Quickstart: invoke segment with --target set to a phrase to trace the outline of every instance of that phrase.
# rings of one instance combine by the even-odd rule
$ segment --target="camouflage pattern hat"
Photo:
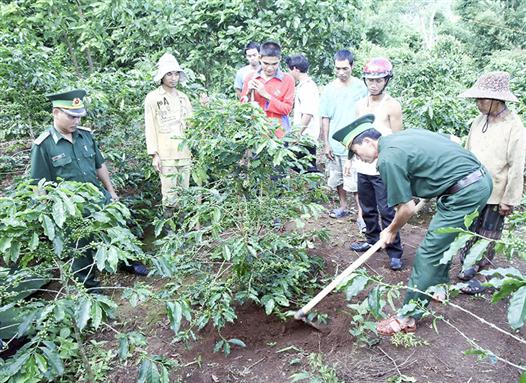
[[[518,100],[516,96],[511,91],[509,86],[510,74],[506,72],[498,71],[490,72],[482,75],[471,88],[460,94],[459,97],[470,98],[475,98],[494,99],[504,101],[517,102]]]
[[[67,91],[54,94],[50,94],[46,96],[52,103],[53,108],[59,108],[67,114],[76,117],[82,117],[87,114],[83,100],[86,95],[86,91],[82,89],[76,89]]]

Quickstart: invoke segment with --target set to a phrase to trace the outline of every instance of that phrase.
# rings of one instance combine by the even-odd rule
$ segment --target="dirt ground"
[[[360,345],[350,333],[351,319],[343,293],[329,295],[316,309],[329,315],[329,322],[321,333],[304,324],[293,320],[281,321],[274,317],[267,317],[262,308],[250,304],[237,308],[238,321],[222,330],[224,338],[239,338],[246,344],[246,348],[234,346],[229,356],[212,352],[218,336],[212,328],[207,327],[197,335],[201,338],[186,350],[181,344],[171,344],[172,333],[164,316],[147,310],[125,310],[128,324],[137,323],[148,337],[149,352],[177,359],[182,366],[173,373],[172,380],[190,383],[249,382],[283,383],[291,381],[291,376],[302,371],[320,372],[325,367],[334,368],[340,382],[387,382],[390,377],[402,375],[414,378],[416,382],[490,382],[501,383],[518,381],[518,370],[500,361],[478,360],[477,356],[463,354],[471,347],[454,328],[439,320],[434,330],[431,318],[420,321],[416,335],[428,344],[406,348],[393,346],[389,338],[381,338],[380,343],[371,347]],[[526,361],[526,346],[508,336],[503,335],[455,308],[434,304],[433,308],[459,330],[482,347],[490,350],[496,355],[517,364]],[[311,253],[325,257],[328,272],[336,275],[360,255],[349,249],[350,243],[360,237],[353,217],[340,220],[323,217],[314,223],[330,230],[332,243],[318,245]],[[416,249],[425,232],[429,215],[425,215],[410,222],[402,231],[404,247],[404,266],[402,271],[394,272],[389,269],[387,254],[380,253],[370,259],[366,266],[371,272],[381,274],[389,283],[407,282]],[[475,297],[461,295],[452,301],[507,331],[511,331],[506,320],[507,300],[492,305],[489,293]],[[111,382],[120,383],[136,382],[136,367],[116,367],[111,374]],[[323,365],[310,366],[307,355],[315,353],[322,354]],[[496,257],[496,267],[509,265],[509,261]],[[453,280],[460,267],[456,263],[450,272]],[[525,328],[515,334],[526,339]],[[362,293],[352,301],[356,303],[366,296]],[[525,271],[524,263],[512,265]]]

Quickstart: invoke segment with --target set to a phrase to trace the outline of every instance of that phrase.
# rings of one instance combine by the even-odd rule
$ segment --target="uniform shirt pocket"
[[[62,167],[72,162],[72,161],[71,157],[67,156],[58,156],[58,158],[54,158],[51,162],[53,167],[58,168],[58,167]]]
[[[82,156],[86,158],[90,158],[90,159],[95,157],[95,152],[92,147],[88,146],[84,146],[83,150],[82,151]]]

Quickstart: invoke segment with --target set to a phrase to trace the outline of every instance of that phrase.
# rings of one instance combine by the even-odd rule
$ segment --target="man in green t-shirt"
[[[431,221],[425,237],[417,250],[404,304],[408,303],[412,300],[418,300],[425,304],[428,302],[428,295],[417,291],[425,292],[429,287],[449,282],[448,274],[451,263],[441,264],[442,256],[456,237],[456,233],[437,233],[437,229],[447,227],[464,228],[464,217],[472,212],[483,208],[492,191],[492,181],[486,170],[474,155],[443,135],[420,129],[410,129],[384,137],[373,126],[374,116],[370,114],[359,118],[332,136],[363,161],[370,163],[377,159],[379,172],[387,188],[388,205],[397,209],[393,222],[380,233],[380,240],[389,245],[395,240],[397,232],[404,226],[415,212],[414,196],[426,199],[437,197],[437,211]],[[410,317],[397,315],[378,322],[377,331],[383,335],[392,335],[398,332],[415,332],[417,315]]]

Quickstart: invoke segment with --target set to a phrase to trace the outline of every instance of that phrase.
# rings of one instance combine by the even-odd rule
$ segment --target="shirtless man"
[[[351,249],[360,252],[367,251],[380,237],[380,232],[391,223],[395,215],[395,210],[387,205],[387,189],[376,168],[376,160],[372,163],[366,163],[356,158],[346,160],[346,172],[350,172],[350,168],[354,167],[358,174],[358,194],[363,216],[366,226],[366,241],[351,243]],[[363,78],[369,94],[358,102],[356,108],[356,116],[371,114],[375,116],[374,127],[384,136],[397,132],[402,130],[402,113],[400,103],[385,92],[388,83],[392,76],[392,65],[388,59],[379,57],[371,59],[365,66],[363,70]],[[399,233],[397,233],[395,241],[386,248],[390,261],[390,269],[395,270],[400,270],[402,266],[401,259],[403,252]]]

